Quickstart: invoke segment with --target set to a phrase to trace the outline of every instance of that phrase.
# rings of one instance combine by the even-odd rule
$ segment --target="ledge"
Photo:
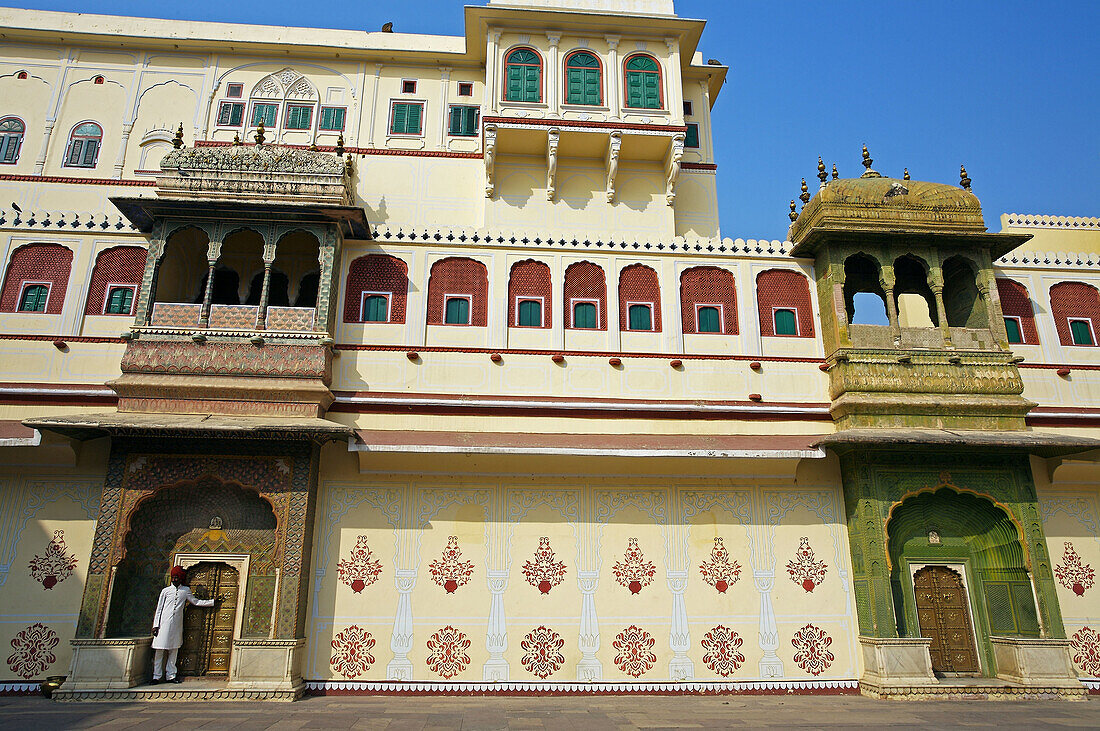
[[[894,449],[904,449],[911,446],[925,446],[974,449],[979,448],[1020,451],[1043,457],[1058,457],[1100,449],[1100,440],[1069,435],[1057,435],[1027,431],[979,431],[928,429],[849,429],[826,435],[813,442],[811,446],[821,449],[841,450],[862,447],[878,447]]]
[[[320,418],[298,417],[292,418],[134,413],[116,412],[53,416],[24,420],[24,426],[51,431],[79,440],[93,439],[107,435],[140,436],[217,437],[243,439],[307,439],[320,442],[346,439],[355,433],[351,427]]]

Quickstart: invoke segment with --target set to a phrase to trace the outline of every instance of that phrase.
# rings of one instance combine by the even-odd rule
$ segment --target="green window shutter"
[[[86,167],[94,167],[99,144],[99,140],[85,140],[83,156],[81,166]]]
[[[402,134],[406,132],[407,127],[408,105],[404,103],[394,103],[391,126],[391,133],[396,134]]]
[[[445,308],[445,324],[460,324],[464,325],[469,324],[469,300],[455,297],[447,300]]]
[[[363,310],[363,322],[388,322],[388,300],[385,296],[379,295],[370,295],[365,298]]]
[[[478,130],[478,108],[473,106],[452,106],[450,109],[449,130],[451,135],[466,136],[473,136],[477,134]]]
[[[573,311],[573,328],[582,328],[593,329],[597,327],[597,317],[596,306],[594,303],[583,302],[574,304]]]
[[[582,69],[570,68],[567,73],[567,103],[572,104],[586,104],[584,91],[585,71]]]
[[[23,296],[20,303],[19,311],[26,312],[38,312],[45,311],[48,294],[48,288],[44,285],[30,285],[24,289]]]
[[[323,130],[336,131],[342,131],[344,127],[345,110],[343,108],[331,107],[322,107],[319,123],[319,128]]]
[[[471,106],[466,108],[465,112],[466,116],[466,133],[469,135],[476,135],[478,131],[478,124],[479,108]]]
[[[133,299],[133,289],[119,287],[111,289],[108,296],[105,314],[129,314],[131,310]]]
[[[230,125],[233,104],[224,103],[220,106],[217,125],[226,126]]]
[[[524,67],[524,84],[523,101],[532,102],[540,102],[540,68],[536,66]]]
[[[460,107],[451,107],[450,112],[450,121],[449,130],[451,135],[458,135],[462,134],[462,116]]]
[[[1014,581],[1009,584],[1010,593],[1012,598],[1017,633],[1024,636],[1038,637],[1039,633],[1038,619],[1036,615],[1034,595],[1030,581]]]
[[[518,326],[529,327],[540,327],[542,324],[541,303],[535,300],[520,301],[518,315]]]
[[[410,104],[408,111],[407,134],[421,134],[422,106],[418,104]]]
[[[1089,322],[1084,320],[1071,320],[1070,325],[1073,345],[1093,345],[1094,343]]]
[[[705,306],[707,307],[699,307],[697,313],[698,326],[697,331],[700,333],[721,333],[720,313],[718,307]]]
[[[774,335],[782,335],[793,336],[798,334],[796,317],[794,311],[789,309],[778,309],[774,311]]]
[[[22,138],[22,134],[9,134],[0,138],[0,160],[7,163],[11,163],[16,161],[18,156],[18,152]]]
[[[589,69],[584,72],[584,104],[595,106],[601,104],[600,93],[600,74],[598,69]]]
[[[242,103],[237,103],[232,105],[230,121],[230,126],[240,126],[243,118],[244,104]]]
[[[75,166],[80,164],[84,144],[84,140],[75,139],[71,141],[68,159],[66,164]]]
[[[523,67],[513,65],[507,67],[507,73],[506,101],[523,101]]]
[[[312,117],[312,107],[297,105],[293,105],[287,107],[287,118],[285,124],[286,129],[301,130],[307,130],[311,127]]]
[[[699,148],[700,145],[699,140],[699,129],[698,124],[690,123],[687,126],[685,146],[689,148]]]
[[[277,115],[276,110],[276,104],[255,104],[253,111],[252,126],[258,126],[262,123],[265,127],[270,128],[275,125]]]
[[[627,72],[627,102],[626,106],[636,108],[643,107],[642,73],[634,72]]]
[[[629,307],[628,314],[629,330],[647,331],[652,330],[652,311],[650,305],[635,305]]]
[[[1005,317],[1004,322],[1007,333],[1008,342],[1012,344],[1021,344],[1024,342],[1022,336],[1020,325],[1018,319],[1011,317]]]

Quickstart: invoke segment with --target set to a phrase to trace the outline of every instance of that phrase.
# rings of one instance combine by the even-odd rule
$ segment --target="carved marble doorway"
[[[980,667],[977,655],[966,588],[959,572],[946,566],[928,565],[916,571],[913,578],[920,635],[932,640],[929,650],[933,670],[938,673],[955,675],[966,674],[980,674]]]
[[[210,561],[200,561],[188,570],[188,584],[197,598],[221,597],[214,607],[206,608],[190,606],[185,610],[183,640],[178,662],[180,674],[187,676],[228,677],[236,626],[240,579],[237,569],[224,562]]]

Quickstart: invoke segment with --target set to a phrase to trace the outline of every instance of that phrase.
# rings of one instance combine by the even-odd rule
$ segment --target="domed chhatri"
[[[789,239],[797,244],[803,241],[815,230],[857,230],[868,231],[985,233],[986,229],[979,200],[969,189],[969,178],[963,175],[966,188],[953,185],[912,180],[907,176],[900,178],[885,177],[871,168],[872,159],[864,146],[862,163],[866,170],[859,178],[832,179],[826,182],[805,206],[791,226]]]

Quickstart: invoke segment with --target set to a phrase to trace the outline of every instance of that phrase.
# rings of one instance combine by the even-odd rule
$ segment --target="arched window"
[[[738,334],[738,326],[734,275],[728,270],[712,266],[700,266],[686,269],[680,276],[680,293],[682,326],[684,334],[703,333]]]
[[[779,336],[814,337],[813,316],[808,279],[803,275],[795,271],[779,269],[771,269],[760,273],[756,280],[759,321],[762,336]]]
[[[606,280],[603,268],[591,262],[581,261],[570,265],[565,271],[563,293],[565,308],[566,324],[568,328],[607,330]]]
[[[660,69],[655,59],[646,55],[635,55],[628,58],[625,63],[626,106],[631,108],[654,109],[663,109],[662,99]]]
[[[510,272],[508,290],[508,301],[509,325],[515,327],[526,327],[547,328],[551,327],[552,297],[550,266],[542,262],[533,260],[524,260],[513,265]]]
[[[48,314],[61,314],[63,307],[74,253],[64,246],[53,244],[30,244],[18,248],[11,254],[0,299],[0,312],[44,312]]]
[[[468,325],[482,327],[487,325],[488,293],[487,267],[482,262],[462,257],[448,257],[434,263],[431,268],[428,286],[428,310],[427,323],[431,325]]]
[[[102,139],[102,128],[94,122],[85,122],[76,126],[71,133],[65,160],[65,167],[95,168]]]
[[[401,324],[405,323],[408,287],[407,266],[403,260],[389,255],[375,254],[360,257],[352,261],[348,271],[343,321],[347,323],[366,322],[384,322]]]
[[[23,122],[16,117],[0,119],[0,163],[13,164],[17,162],[25,129]]]
[[[602,104],[601,66],[596,56],[588,52],[579,51],[570,55],[566,60],[566,103],[571,104],[598,106]]]
[[[625,330],[638,331],[662,331],[659,282],[656,270],[641,264],[634,264],[623,269],[620,274],[618,289],[620,304],[620,327]]]
[[[118,246],[104,250],[97,255],[93,269],[85,306],[85,315],[116,314],[128,315],[132,313],[135,294],[140,285],[147,260],[147,252],[145,248],[136,246]]]
[[[996,283],[1009,343],[1016,344],[1039,344],[1039,338],[1035,322],[1033,306],[1027,288],[1019,282],[1004,278],[997,278]]]
[[[1096,328],[1100,326],[1100,292],[1093,286],[1080,282],[1061,282],[1050,287],[1050,310],[1055,322],[1061,344],[1067,346],[1091,346],[1096,344]]]
[[[527,48],[518,48],[511,51],[506,58],[505,65],[505,100],[510,101],[538,103],[542,101],[541,88],[541,58],[534,50]]]

